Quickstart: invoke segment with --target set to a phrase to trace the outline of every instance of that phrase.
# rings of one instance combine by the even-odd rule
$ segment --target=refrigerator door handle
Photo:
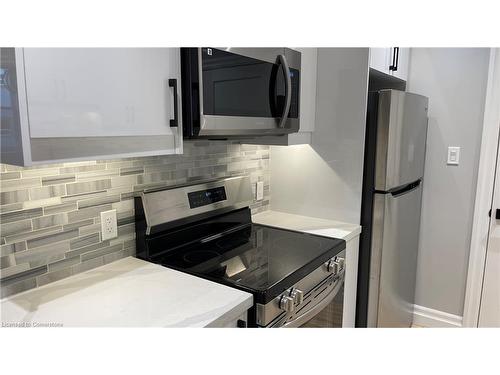
[[[395,197],[405,194],[413,190],[414,190],[420,186],[422,180],[421,178],[417,180],[408,184],[404,185],[388,190],[375,190],[376,195],[377,194],[390,194]]]

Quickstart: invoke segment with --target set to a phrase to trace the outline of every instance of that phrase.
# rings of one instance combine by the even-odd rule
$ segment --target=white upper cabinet
[[[381,72],[406,81],[408,76],[408,72],[410,53],[410,48],[396,47],[389,48],[370,48],[370,67]]]
[[[169,78],[180,78],[179,58],[171,50],[163,48],[74,48],[53,49],[49,48],[26,48],[24,52],[24,58],[30,128],[30,134],[32,138],[49,137],[85,137],[108,136],[159,135],[172,134],[169,121],[173,116],[171,105],[173,103],[172,90],[168,85]]]
[[[383,73],[390,74],[389,67],[390,66],[391,50],[390,48],[370,48],[370,67]]]
[[[15,57],[17,76],[17,92],[19,107],[19,124],[23,139],[23,165],[75,160],[97,159],[102,158],[182,153],[182,143],[180,89],[180,53],[178,48],[26,48],[15,50]]]

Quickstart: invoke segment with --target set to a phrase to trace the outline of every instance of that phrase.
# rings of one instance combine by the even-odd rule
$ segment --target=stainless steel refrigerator
[[[428,119],[427,115],[428,98],[407,92],[392,90],[383,90],[369,93],[367,119],[361,224],[363,229],[360,244],[360,260],[358,278],[357,326],[368,327],[408,327],[412,324],[415,288],[423,179]]]

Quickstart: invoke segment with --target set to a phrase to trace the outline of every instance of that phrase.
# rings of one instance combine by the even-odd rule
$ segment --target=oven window
[[[283,70],[279,65],[212,48],[202,48],[203,90],[203,113],[206,115],[278,118],[282,116],[284,107],[286,90]],[[298,96],[298,71],[291,68],[292,88],[292,102],[289,117],[298,117],[297,101],[293,99]]]

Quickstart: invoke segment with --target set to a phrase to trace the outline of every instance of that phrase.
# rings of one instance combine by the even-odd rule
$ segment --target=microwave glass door
[[[203,100],[203,114],[210,116],[225,116],[275,119],[277,123],[284,114],[287,90],[285,75],[285,70],[278,60],[278,55],[275,63],[213,48],[201,48]],[[290,108],[288,112],[288,118],[298,118],[298,107],[299,71],[289,67],[291,84],[290,101]],[[263,127],[268,126],[269,122],[262,122]]]

